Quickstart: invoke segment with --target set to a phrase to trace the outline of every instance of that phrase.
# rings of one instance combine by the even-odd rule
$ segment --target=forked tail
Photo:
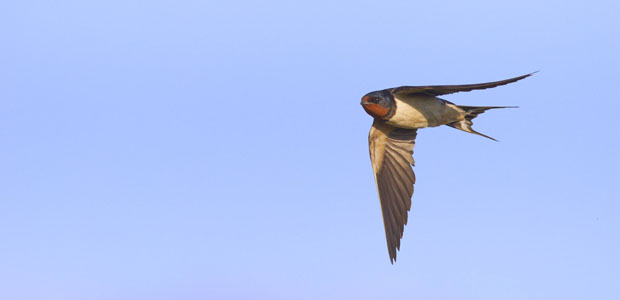
[[[492,140],[497,141],[497,140],[491,137],[478,132],[472,129],[473,122],[471,121],[475,118],[480,114],[484,113],[485,111],[490,109],[507,108],[518,108],[515,106],[459,106],[458,107],[464,110],[466,114],[464,120],[459,121],[447,124],[448,126],[471,133],[479,135],[488,138]]]

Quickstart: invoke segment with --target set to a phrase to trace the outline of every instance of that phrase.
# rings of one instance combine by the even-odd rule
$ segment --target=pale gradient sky
[[[304,1],[22,1],[2,1],[0,16],[0,298],[30,300],[253,299],[620,299],[620,176],[619,141],[620,30],[619,1]],[[517,105],[521,108],[489,112],[476,119],[475,129],[502,141],[495,142],[446,127],[420,130],[415,149],[417,183],[412,210],[396,264],[389,264],[379,204],[368,157],[367,136],[371,121],[359,105],[360,97],[369,91],[402,85],[457,84],[499,80],[538,70],[542,71],[520,82],[494,89],[446,96],[447,100],[465,105]]]

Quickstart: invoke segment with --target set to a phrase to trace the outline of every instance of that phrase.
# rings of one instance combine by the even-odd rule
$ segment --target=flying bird
[[[438,97],[444,95],[460,92],[491,88],[515,82],[530,76],[535,73],[499,81],[485,83],[461,85],[405,86],[370,92],[362,97],[361,104],[366,112],[375,119],[369,133],[369,144],[370,156],[381,207],[390,262],[394,263],[406,223],[411,205],[411,198],[414,190],[415,176],[412,168],[414,164],[413,153],[417,129],[445,125],[494,140],[496,140],[472,129],[472,120],[489,109],[506,108],[514,106],[466,106],[458,105]]]

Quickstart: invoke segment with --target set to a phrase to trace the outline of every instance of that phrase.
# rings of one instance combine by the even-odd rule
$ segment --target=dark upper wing
[[[515,82],[530,76],[536,72],[532,73],[509,79],[498,81],[485,83],[462,85],[448,85],[426,86],[403,86],[391,89],[390,91],[394,94],[426,94],[434,96],[444,95],[459,92],[466,92],[474,90],[491,88]]]
[[[404,226],[407,222],[408,215],[411,205],[411,199],[415,177],[412,167],[414,163],[412,155],[416,134],[416,129],[401,129],[386,124],[382,121],[375,120],[369,134],[369,144],[371,160],[380,200],[390,260],[392,264],[396,258],[396,252],[400,247],[400,240],[403,236]]]

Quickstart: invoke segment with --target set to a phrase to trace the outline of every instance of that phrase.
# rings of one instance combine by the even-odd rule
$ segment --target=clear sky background
[[[2,1],[0,4],[0,290],[1,299],[443,299],[620,299],[620,184],[619,167],[620,5],[618,1],[221,1]],[[396,264],[389,263],[380,209],[368,155],[367,136],[372,120],[359,105],[361,96],[369,91],[402,85],[459,84],[499,80],[536,71],[542,71],[520,82],[494,89],[446,96],[447,100],[466,105],[517,105],[521,108],[491,111],[476,119],[477,130],[499,139],[499,143],[446,127],[423,129],[418,134],[415,151],[417,181],[412,210]]]

